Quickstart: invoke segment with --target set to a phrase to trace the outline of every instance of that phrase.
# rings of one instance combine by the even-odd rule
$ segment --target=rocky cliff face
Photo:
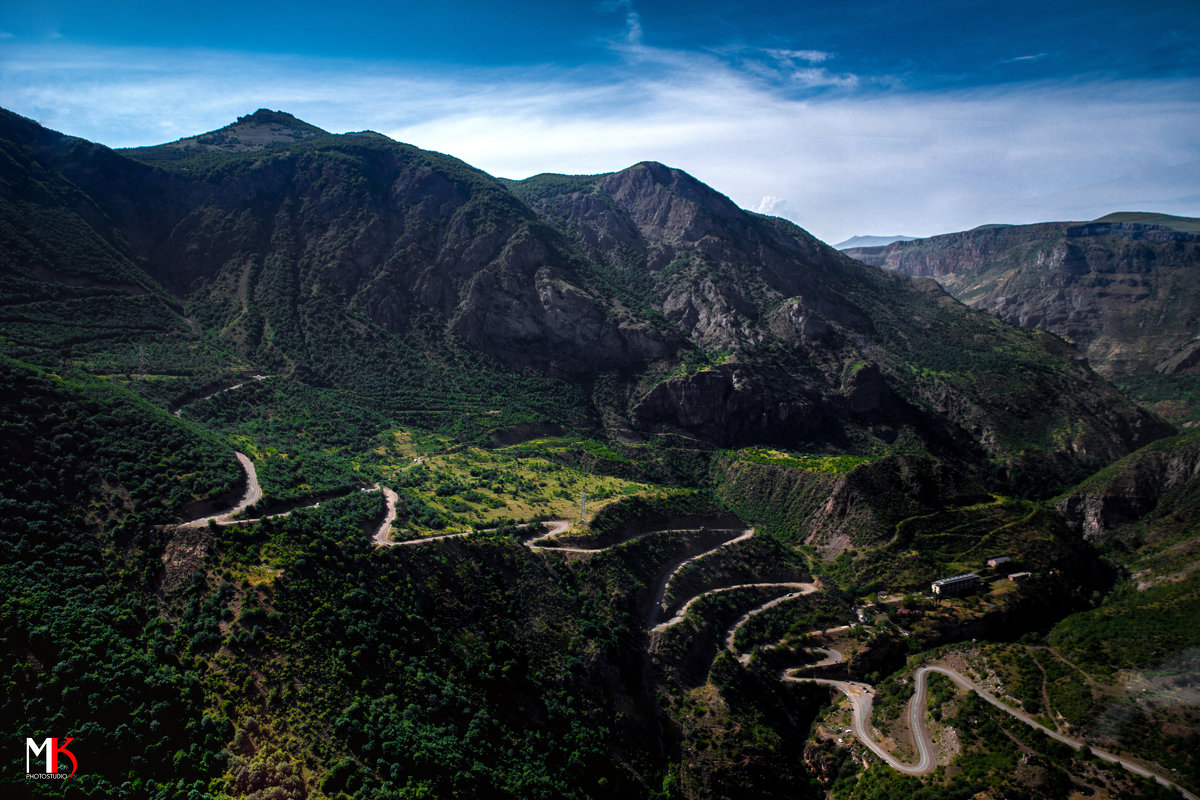
[[[930,280],[911,280],[861,267],[786,222],[740,211],[726,198],[677,170],[648,162],[611,175],[585,177],[539,176],[512,185],[514,192],[598,266],[598,275],[636,302],[659,310],[700,354],[701,369],[642,385],[632,393],[629,412],[637,429],[677,428],[721,443],[822,441],[852,447],[864,437],[889,442],[920,428],[922,441],[945,452],[977,443],[994,452],[1050,446],[1027,436],[1027,429],[1049,423],[1075,457],[1103,462],[1122,447],[1096,431],[1116,423],[1126,441],[1149,440],[1166,429],[1138,413],[1120,422],[1109,414],[1120,398],[1076,364],[1057,375],[1083,379],[1106,398],[1099,404],[1042,382],[1057,372],[1028,364],[1017,381],[997,376],[988,362],[1000,351],[1033,360],[1070,358],[1070,351],[1048,338],[1016,341],[1011,329],[965,311]],[[996,424],[1016,407],[1031,409],[1042,421],[1027,427],[1028,418]],[[973,356],[963,351],[994,336],[1009,342]],[[947,429],[932,435],[933,418],[954,421]],[[1070,434],[1068,419],[1089,420]],[[913,363],[930,365],[914,372]]]
[[[1196,370],[1200,365],[1200,330],[1195,310],[1200,299],[1200,286],[1193,277],[1200,264],[1200,233],[1196,221],[1155,215],[1135,215],[1127,222],[1119,219],[1080,223],[1052,223],[1018,226],[995,226],[882,247],[852,249],[845,252],[865,262],[906,274],[936,278],[954,297],[1015,324],[1051,331],[1072,342],[1101,374],[1117,379],[1155,372],[1171,374]]]
[[[750,518],[763,519],[777,530],[792,534],[831,557],[850,547],[882,546],[894,534],[896,524],[903,519],[989,499],[979,479],[930,458],[907,456],[892,456],[861,465],[845,473],[826,473],[733,459],[722,460],[713,470],[718,497]]]
[[[1200,488],[1200,431],[1191,431],[1184,434],[1157,442],[1123,459],[1059,499],[1056,504],[1066,517],[1073,530],[1089,540],[1102,540],[1150,515],[1165,516],[1191,507]]]

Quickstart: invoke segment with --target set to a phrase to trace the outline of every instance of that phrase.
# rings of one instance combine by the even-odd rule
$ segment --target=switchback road
[[[780,676],[785,681],[829,686],[845,694],[851,701],[852,732],[863,744],[891,767],[906,774],[921,775],[931,772],[937,765],[926,723],[927,683],[929,673],[943,674],[963,689],[976,692],[988,703],[1057,741],[1076,749],[1089,745],[1045,727],[1029,716],[1011,707],[955,670],[937,665],[922,665],[913,672],[914,692],[907,709],[907,721],[918,754],[914,763],[903,763],[875,741],[870,723],[874,692],[870,685],[860,682],[808,677],[797,673],[809,669],[841,663],[845,660],[843,654],[831,648],[813,648],[825,655],[824,659],[817,663],[786,670]],[[661,632],[682,621],[689,608],[702,596],[742,588],[769,587],[794,590],[771,600],[749,611],[736,621],[725,636],[725,647],[736,655],[733,643],[737,632],[750,618],[775,606],[798,594],[809,594],[820,589],[818,581],[738,584],[709,589],[690,598],[670,619],[647,626],[649,634]],[[549,521],[549,530],[523,543],[533,552],[598,553],[652,534],[669,533],[689,534],[718,533],[723,531],[669,530],[639,533],[615,544],[592,548],[550,544],[551,540],[567,531],[571,524],[567,520]],[[239,451],[236,456],[247,476],[246,492],[234,507],[223,513],[185,522],[179,527],[200,527],[212,521],[221,526],[254,521],[232,519],[235,515],[259,500],[262,495],[253,462]],[[470,535],[473,531],[451,533],[398,542],[387,540],[396,515],[397,494],[389,488],[376,486],[363,491],[382,491],[387,505],[386,516],[371,539],[379,546],[410,546]],[[686,565],[754,535],[754,528],[741,531],[730,530],[730,538],[675,564],[657,584],[653,614],[659,611],[669,585]],[[1197,796],[1163,776],[1139,764],[1095,747],[1090,747],[1095,756],[1180,793],[1187,800],[1200,800]],[[845,630],[847,625],[813,633],[830,633]],[[743,654],[737,657],[745,664],[749,657]]]

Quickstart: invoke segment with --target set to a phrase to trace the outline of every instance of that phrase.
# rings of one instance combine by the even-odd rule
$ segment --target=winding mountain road
[[[726,637],[727,645],[731,648],[732,639],[738,629],[753,615],[799,594],[808,594],[817,590],[817,584],[797,582],[770,582],[766,583],[751,583],[731,585],[705,591],[691,598],[681,606],[673,617],[650,628],[651,633],[660,633],[683,621],[690,607],[702,598],[710,595],[739,589],[770,588],[792,589],[798,590],[776,598],[748,612],[739,619]]]
[[[672,569],[667,579],[656,596],[655,603],[661,608],[666,596],[670,589],[671,584],[687,565],[710,556],[725,548],[747,540],[753,537],[755,533],[755,528],[745,528],[741,534],[722,543],[715,547],[683,560]]]
[[[449,539],[465,537],[482,531],[495,530],[495,528],[478,529],[426,536],[413,539],[394,541],[388,540],[392,523],[395,517],[395,503],[398,498],[395,492],[385,487],[384,491],[388,504],[388,515],[373,538],[375,544],[382,547],[412,546]],[[571,524],[568,520],[552,520],[545,522],[551,529],[523,543],[532,550],[559,550],[571,552],[599,552],[566,548],[535,546],[535,542],[565,533]],[[542,523],[530,522],[513,526],[517,528],[523,528]]]
[[[387,546],[396,544],[388,539],[391,529],[396,517],[396,504],[399,497],[395,491],[387,487],[379,487],[383,494],[385,502],[385,517],[371,539],[376,545]]]
[[[237,504],[223,512],[183,522],[176,526],[182,528],[203,527],[211,521],[216,525],[227,526],[253,523],[268,519],[288,518],[295,510],[320,507],[321,502],[317,501],[307,505],[295,507],[288,511],[252,518],[236,518],[237,514],[262,499],[262,493],[253,461],[242,452],[235,452],[236,457],[245,472],[247,484],[245,492]],[[378,485],[360,490],[365,492],[382,491],[388,503],[388,513],[376,534],[376,540],[381,534],[386,536],[395,517],[395,504],[397,496],[392,490]]]
[[[918,761],[914,764],[905,764],[886,751],[871,736],[870,718],[873,705],[873,688],[866,683],[815,678],[800,677],[791,674],[797,670],[786,670],[782,676],[782,680],[794,682],[809,682],[834,687],[850,699],[852,710],[851,728],[858,739],[890,766],[897,770],[908,774],[919,775],[930,772],[937,767],[932,744],[925,725],[926,667],[918,671],[917,686],[908,708],[908,720],[918,752]],[[827,660],[823,664],[841,663]]]
[[[247,483],[246,489],[242,497],[236,505],[225,512],[200,518],[182,523],[179,527],[201,527],[212,521],[219,525],[236,524],[243,521],[231,519],[236,515],[261,499],[262,493],[258,480],[254,464],[250,458],[241,452],[235,452],[236,457],[245,472]]]
[[[926,726],[927,683],[929,674],[936,673],[946,676],[962,689],[975,692],[988,703],[1059,742],[1078,750],[1086,746],[1099,759],[1119,766],[1142,777],[1153,779],[1162,786],[1176,791],[1189,800],[1200,800],[1197,796],[1165,777],[1136,763],[1057,732],[1046,727],[1027,715],[1011,707],[955,670],[936,665],[924,665],[913,671],[914,695],[909,701],[907,719],[918,754],[916,763],[901,762],[881,747],[872,737],[870,721],[874,692],[870,684],[799,676],[794,673],[804,669],[841,662],[841,654],[837,653],[837,660],[826,660],[814,665],[786,670],[781,677],[785,681],[814,683],[832,687],[849,697],[852,708],[851,730],[861,742],[891,767],[906,774],[921,775],[933,771],[937,766],[933,744]]]
[[[963,689],[976,692],[988,703],[1057,741],[1076,749],[1089,746],[1095,756],[1180,793],[1187,800],[1200,800],[1196,795],[1150,769],[1047,728],[1029,716],[1009,706],[956,671],[939,665],[922,665],[913,672],[914,692],[907,709],[907,720],[917,752],[916,762],[905,763],[886,751],[873,737],[870,722],[875,690],[867,683],[803,676],[802,671],[845,662],[844,654],[832,648],[813,647],[825,657],[816,663],[784,670],[780,679],[795,683],[811,683],[830,687],[846,695],[852,704],[851,729],[859,740],[889,766],[905,774],[922,775],[933,771],[937,765],[934,747],[926,726],[927,683],[929,673],[943,674]],[[725,547],[752,537],[756,531],[750,528],[670,567],[656,588],[655,601],[647,629],[649,634],[660,633],[681,622],[692,605],[704,596],[742,588],[777,588],[794,590],[766,602],[742,615],[727,632],[723,645],[744,664],[749,660],[748,654],[737,654],[733,643],[737,632],[754,616],[780,604],[797,595],[811,594],[820,588],[819,582],[783,582],[738,584],[706,590],[687,600],[671,618],[654,624],[653,618],[663,611],[661,604],[670,584],[688,564],[711,555]],[[548,521],[549,530],[523,542],[531,551],[591,554],[602,552],[652,534],[663,533],[693,534],[726,530],[664,530],[643,532],[611,545],[595,548],[542,544],[566,532],[570,526],[569,520]],[[258,521],[232,519],[235,515],[259,500],[262,495],[253,462],[243,453],[237,452],[236,457],[246,473],[248,487],[239,502],[228,511],[182,523],[179,527],[200,527],[212,521],[219,525],[229,525]],[[362,491],[382,491],[386,504],[386,515],[371,539],[380,547],[412,546],[469,535],[475,531],[456,532],[397,542],[388,540],[396,515],[397,493],[391,489],[377,485]],[[816,633],[834,633],[850,627],[841,626]]]
[[[987,702],[1018,720],[1077,750],[1087,745],[1097,757],[1180,793],[1187,800],[1200,800],[1197,796],[1165,777],[1141,765],[1047,728],[1028,716],[1012,708],[955,670],[937,665],[924,665],[913,671],[914,693],[907,707],[907,720],[917,752],[917,758],[912,764],[901,761],[882,747],[871,734],[870,718],[875,690],[867,683],[807,677],[797,674],[803,670],[843,663],[846,659],[840,651],[825,647],[812,648],[825,656],[816,663],[786,670],[781,675],[781,679],[790,682],[809,682],[832,687],[849,697],[852,708],[852,730],[857,738],[886,764],[900,772],[913,775],[925,775],[937,768],[935,749],[927,728],[928,675],[932,673],[945,675],[961,688],[978,693]],[[725,647],[744,664],[750,659],[746,654],[738,655],[733,644],[738,630],[752,617],[786,601],[797,594],[809,594],[820,589],[819,580],[811,583],[781,583],[741,584],[708,590],[689,599],[673,617],[648,628],[649,633],[661,632],[682,621],[691,605],[703,596],[738,588],[777,587],[797,590],[771,600],[749,611],[736,621],[725,636]],[[687,564],[711,554],[737,541],[743,541],[754,534],[754,529],[748,529],[738,536],[677,564],[661,582],[656,596],[660,603],[669,584]],[[538,547],[543,550],[557,549],[580,552],[597,552],[608,548],[591,549]],[[818,633],[832,633],[846,630],[851,626],[838,626]],[[553,534],[545,534],[536,540],[548,538]]]
[[[802,596],[813,593],[821,587],[818,579],[810,583],[754,584],[761,586],[777,586],[798,589],[798,592],[791,592],[768,601],[757,607],[748,611],[736,621],[728,631],[725,638],[725,647],[732,653],[736,653],[734,642],[737,633],[751,618],[776,606],[798,595]],[[744,664],[749,662],[749,654],[740,654],[737,659]]]
[[[245,385],[248,381],[243,381],[218,390],[212,393],[188,402],[173,410],[172,414],[177,417],[181,417],[182,409],[188,405],[210,399],[226,392],[233,391],[238,389]],[[267,375],[257,374],[250,376],[253,381],[262,381],[272,376]]]

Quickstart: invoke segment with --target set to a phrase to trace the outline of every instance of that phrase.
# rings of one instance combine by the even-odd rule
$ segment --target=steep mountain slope
[[[702,363],[630,396],[630,417],[639,428],[667,425],[712,437],[705,425],[744,431],[741,440],[786,430],[786,440],[824,447],[871,449],[871,436],[888,443],[906,435],[944,452],[971,442],[1002,460],[1026,451],[1067,450],[1100,463],[1121,447],[1111,435],[1126,441],[1162,434],[1162,427],[1139,415],[1125,416],[1119,396],[1083,366],[1071,363],[1069,350],[1055,338],[1028,334],[966,310],[931,283],[864,268],[785,221],[748,213],[686,174],[657,164],[641,164],[616,174],[590,177],[539,176],[512,185],[514,191],[567,236],[599,269],[605,281],[660,312],[706,354]],[[1083,395],[1069,386],[1088,386]]]
[[[0,112],[0,314],[9,347],[24,355],[49,350],[59,355],[70,352],[84,358],[122,338],[133,336],[153,336],[164,342],[186,336],[188,329],[177,301],[133,261],[127,242],[88,194],[63,175],[63,168],[80,148],[93,149],[91,145],[56,134],[12,114]]]
[[[1195,312],[1200,296],[1196,274],[1200,266],[1200,221],[1164,215],[1127,213],[1111,215],[1089,223],[1066,222],[1016,226],[987,226],[970,231],[880,247],[852,249],[846,252],[864,262],[908,274],[935,278],[955,297],[976,308],[985,309],[1014,324],[1051,331],[1074,343],[1101,374],[1136,387],[1159,375],[1170,377],[1195,374],[1200,367],[1200,343]]]
[[[450,157],[421,151],[370,133],[341,136],[306,135],[304,144],[271,148],[270,152],[239,159],[242,143],[225,163],[207,174],[207,192],[176,222],[170,235],[146,255],[156,276],[178,292],[196,297],[218,325],[245,328],[248,336],[261,340],[263,323],[246,321],[247,305],[283,292],[291,295],[293,320],[274,319],[274,326],[316,327],[303,321],[310,298],[328,294],[322,305],[359,313],[391,333],[408,336],[421,325],[421,315],[433,314],[450,334],[506,363],[571,374],[600,365],[636,363],[672,350],[631,319],[609,314],[609,303],[580,288],[573,255],[494,179]],[[130,153],[152,161],[174,145]],[[238,134],[242,123],[227,128],[226,138]]]
[[[976,461],[983,454],[1004,470],[1076,478],[1165,432],[1160,423],[1132,407],[1052,338],[1021,331],[956,304],[933,283],[864,268],[785,221],[749,213],[684,173],[653,163],[598,177],[547,176],[507,185],[448,156],[418,150],[372,133],[329,135],[281,113],[261,111],[215,133],[123,154],[45,131],[10,114],[4,118],[16,157],[10,203],[35,203],[23,170],[37,169],[67,188],[35,200],[100,239],[165,316],[161,326],[215,342],[249,364],[311,384],[340,388],[428,426],[446,418],[467,435],[520,423],[598,431],[636,443],[661,434],[685,434],[711,447],[766,443],[807,450],[872,452],[914,448]],[[33,222],[21,241],[59,240],[58,231]],[[5,270],[16,279],[30,279],[27,258]]]
[[[1057,505],[1080,535],[1091,540],[1105,541],[1119,534],[1128,534],[1130,526],[1152,527],[1160,533],[1170,532],[1190,547],[1200,545],[1186,524],[1195,517],[1193,507],[1200,489],[1200,431],[1191,430],[1177,436],[1160,440],[1109,466],[1059,498]]]

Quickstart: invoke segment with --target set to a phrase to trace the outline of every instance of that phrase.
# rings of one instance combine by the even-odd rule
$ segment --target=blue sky
[[[118,147],[162,142],[217,128],[260,107],[285,110],[333,132],[372,129],[422,147],[450,153],[494,174],[518,178],[544,171],[594,174],[653,158],[685,169],[752,209],[788,217],[831,243],[859,233],[927,235],[990,223],[1092,218],[1116,210],[1153,210],[1200,217],[1200,14],[1190,2],[810,2],[571,2],[293,3],[11,2],[0,8],[0,104],[55,129]]]

